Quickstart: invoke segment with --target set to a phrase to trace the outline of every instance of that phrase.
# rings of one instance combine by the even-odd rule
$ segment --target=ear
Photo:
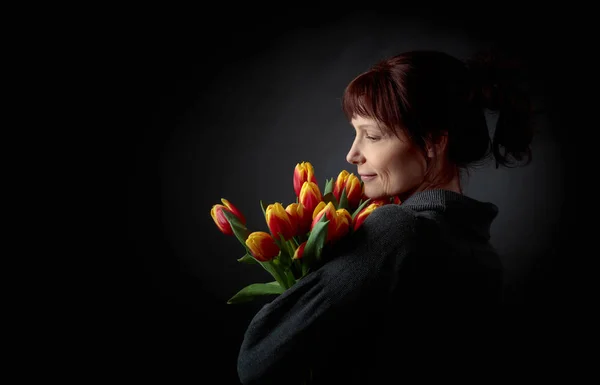
[[[446,150],[448,139],[447,133],[445,132],[438,136],[435,140],[428,140],[426,144],[427,156],[429,158],[433,158],[437,156],[435,155],[442,154]]]

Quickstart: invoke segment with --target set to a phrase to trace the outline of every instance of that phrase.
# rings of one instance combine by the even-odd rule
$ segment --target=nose
[[[360,151],[359,150],[356,145],[354,142],[348,153],[347,154],[346,158],[347,162],[351,164],[356,165],[360,164],[364,162],[364,158]]]

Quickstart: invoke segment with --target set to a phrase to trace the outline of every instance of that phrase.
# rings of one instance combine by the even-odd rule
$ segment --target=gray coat
[[[287,384],[302,383],[310,367],[314,383],[341,384],[375,384],[398,383],[410,372],[417,374],[421,365],[429,371],[468,360],[477,360],[493,349],[496,340],[497,314],[501,300],[503,271],[500,259],[490,243],[490,226],[499,211],[495,205],[445,190],[431,190],[415,194],[400,205],[386,205],[375,210],[356,233],[340,242],[327,252],[328,262],[262,308],[253,318],[246,331],[238,356],[238,374],[243,384]]]

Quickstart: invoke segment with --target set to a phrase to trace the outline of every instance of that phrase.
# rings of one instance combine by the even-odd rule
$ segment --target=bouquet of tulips
[[[364,196],[364,186],[357,176],[345,170],[341,171],[336,179],[327,179],[322,191],[318,184],[312,164],[308,162],[301,162],[295,166],[293,176],[293,186],[297,201],[284,206],[281,202],[266,204],[260,201],[268,231],[250,231],[246,226],[246,219],[240,210],[225,198],[221,199],[222,204],[214,204],[211,210],[211,216],[218,228],[223,234],[235,236],[239,240],[246,252],[238,261],[244,263],[261,265],[275,280],[271,282],[257,283],[246,286],[228,300],[229,304],[240,303],[252,300],[260,296],[281,294],[323,263],[323,248],[334,243],[358,229],[364,221],[376,208],[389,203],[400,203],[397,197],[373,200]]]

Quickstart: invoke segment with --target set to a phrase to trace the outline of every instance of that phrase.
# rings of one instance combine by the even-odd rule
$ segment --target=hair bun
[[[471,72],[475,90],[475,94],[479,99],[481,106],[492,110],[500,110],[506,102],[505,98],[506,94],[516,87],[520,78],[519,74],[523,67],[522,61],[516,58],[510,57],[504,53],[497,50],[491,49],[491,50],[479,52],[467,60],[467,66]]]
[[[493,49],[486,52],[481,52],[475,55],[467,61],[467,65],[471,72],[475,89],[474,95],[478,100],[479,106],[500,112],[492,140],[492,149],[496,162],[496,168],[500,164],[509,167],[521,164],[528,164],[531,160],[531,144],[533,133],[531,117],[531,105],[529,97],[523,88],[525,77],[523,62],[517,58],[511,57],[502,52]]]

